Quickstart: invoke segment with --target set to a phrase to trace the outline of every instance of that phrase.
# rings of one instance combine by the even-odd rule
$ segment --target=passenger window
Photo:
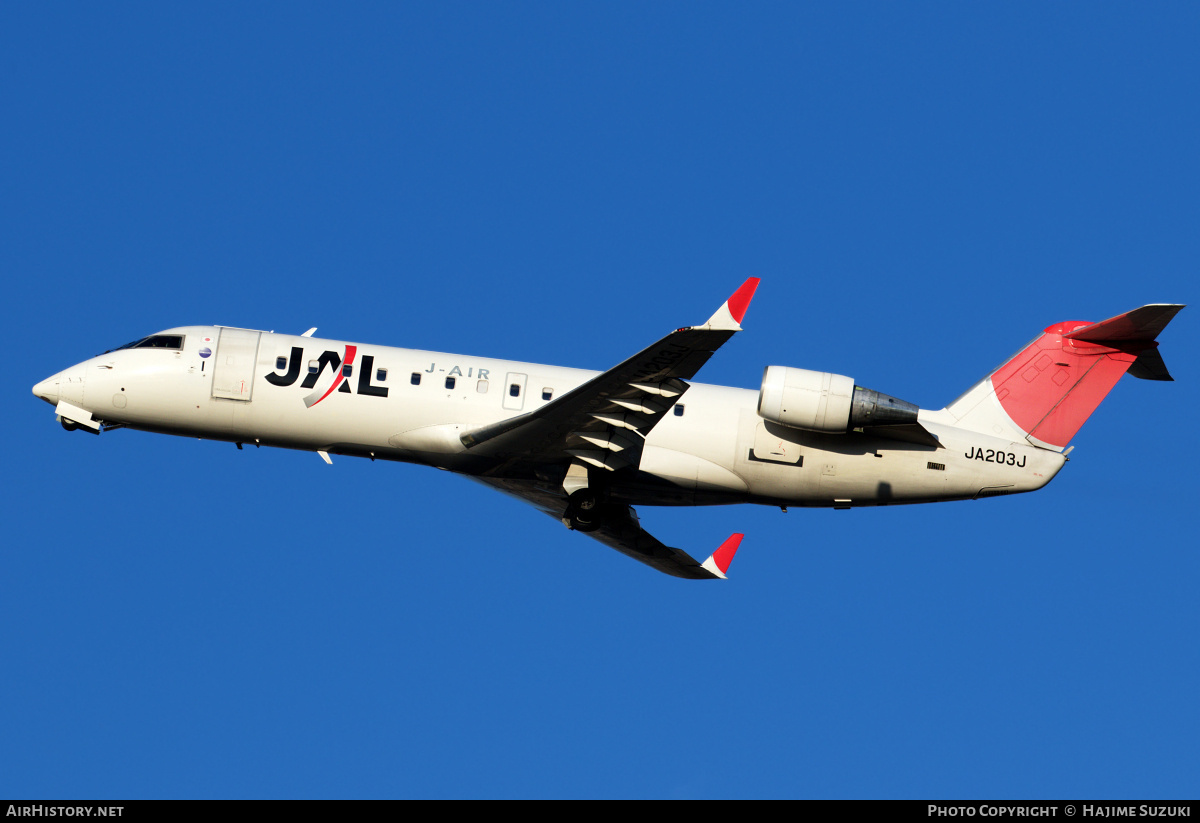
[[[520,392],[521,386],[517,383],[512,383],[509,388],[509,392],[510,396],[515,397],[520,396]]]
[[[411,373],[410,383],[415,386],[420,385],[421,381],[421,374],[417,372]]]
[[[279,356],[276,360],[276,370],[286,370],[287,366],[287,358],[284,356]]]
[[[680,417],[684,416],[685,408],[684,404],[679,404],[677,403],[674,407],[674,415]]]
[[[310,360],[308,364],[308,372],[311,374],[317,374],[320,369],[320,365],[318,360]]]
[[[547,401],[551,400],[553,393],[553,389],[548,387],[542,389],[542,400]]]
[[[342,368],[342,376],[348,378],[352,376],[353,368],[352,364],[345,364]]]
[[[387,377],[387,368],[379,368],[376,372],[376,382],[385,382]]]
[[[489,380],[479,380],[477,383],[477,392],[481,394],[485,394],[488,392],[489,384]]]
[[[445,389],[455,389],[456,378],[454,377],[447,377],[445,380]]]

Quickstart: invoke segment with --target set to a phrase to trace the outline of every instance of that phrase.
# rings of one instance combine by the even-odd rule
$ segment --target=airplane
[[[856,507],[976,499],[1040,490],[1067,462],[1070,440],[1122,375],[1171,381],[1155,340],[1183,305],[1153,303],[1097,323],[1070,321],[1054,324],[945,408],[932,411],[864,387],[847,376],[792,367],[767,366],[758,390],[690,383],[703,364],[741,328],[760,279],[748,278],[704,324],[677,329],[606,372],[313,338],[315,327],[298,336],[224,326],[185,326],[161,331],[79,363],[33,386],[34,395],[52,405],[64,429],[98,433],[121,428],[315,452],[328,464],[333,454],[414,463],[454,471],[527,502],[569,527],[666,574],[689,579],[724,578],[744,535],[732,534],[703,563],[643,530],[634,507],[754,503],[782,507]]]

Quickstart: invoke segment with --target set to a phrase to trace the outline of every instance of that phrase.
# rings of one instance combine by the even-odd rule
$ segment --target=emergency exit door
[[[261,332],[230,328],[221,328],[219,336],[215,360],[211,395],[215,398],[249,401],[251,397]]]
[[[520,411],[523,407],[527,375],[519,373],[508,373],[506,377],[503,408],[507,410]]]

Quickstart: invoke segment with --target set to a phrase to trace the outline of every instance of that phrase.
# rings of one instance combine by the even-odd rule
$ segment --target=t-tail
[[[1158,349],[1157,336],[1183,307],[1177,304],[1151,304],[1097,323],[1066,321],[1052,326],[945,409],[959,427],[999,437],[1023,438],[1035,446],[1061,452],[1124,373],[1151,380],[1172,380]]]

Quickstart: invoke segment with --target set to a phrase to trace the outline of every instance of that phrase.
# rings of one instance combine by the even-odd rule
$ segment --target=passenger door
[[[221,328],[217,346],[214,368],[211,397],[247,401],[251,400],[257,355],[261,332],[231,328]]]

